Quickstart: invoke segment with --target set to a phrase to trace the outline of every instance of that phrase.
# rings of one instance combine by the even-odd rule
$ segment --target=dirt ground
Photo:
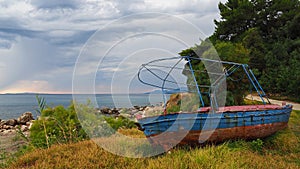
[[[0,154],[7,153],[11,154],[17,152],[19,148],[25,144],[26,144],[26,141],[14,131],[13,132],[7,133],[0,133]]]
[[[300,104],[298,103],[291,102],[287,101],[282,101],[271,99],[269,99],[272,104],[275,104],[282,105],[282,102],[285,102],[287,104],[292,104],[293,106],[293,110],[300,110]],[[251,96],[250,95],[246,96],[247,99],[252,100],[252,99],[257,101],[261,101],[261,98],[258,96]]]

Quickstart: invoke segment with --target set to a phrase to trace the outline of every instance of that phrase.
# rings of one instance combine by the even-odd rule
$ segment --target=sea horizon
[[[127,94],[66,94],[32,93],[9,93],[7,94],[0,94],[0,119],[5,120],[14,118],[18,118],[19,116],[25,112],[31,112],[35,117],[37,116],[35,112],[38,107],[38,104],[36,100],[36,95],[44,98],[48,106],[53,107],[60,105],[67,107],[69,106],[71,102],[74,98],[73,96],[79,96],[75,98],[75,100],[81,103],[86,103],[91,98],[96,98],[96,107],[99,108],[107,107],[112,108],[129,108],[135,106],[140,106],[161,105],[163,101],[163,96],[160,94],[137,93]],[[87,97],[91,95],[93,97]]]

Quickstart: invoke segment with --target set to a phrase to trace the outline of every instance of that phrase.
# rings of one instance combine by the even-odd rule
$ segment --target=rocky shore
[[[116,117],[124,117],[134,121],[137,121],[137,119],[145,117],[158,115],[162,114],[163,110],[163,106],[135,106],[131,108],[110,108],[106,107],[100,108],[97,109],[97,113],[100,113],[109,116]],[[24,112],[20,117],[16,119],[2,120],[0,118],[0,136],[6,136],[4,135],[14,134],[18,131],[20,130],[22,132],[27,136],[29,134],[29,130],[33,124],[34,118],[31,112]]]
[[[22,132],[25,137],[29,137],[29,130],[31,127],[33,123],[34,118],[31,112],[24,112],[20,117],[16,119],[2,120],[0,118],[0,155],[7,155],[12,154],[18,151],[22,146],[27,144],[27,140],[20,138],[18,133]],[[0,163],[2,163],[4,159],[0,157]]]
[[[34,119],[32,113],[30,112],[24,112],[20,117],[16,119],[2,120],[0,118],[0,136],[3,136],[16,133],[19,130],[25,134],[26,135],[28,135],[29,130],[31,127]]]
[[[97,109],[97,113],[100,113],[108,116],[119,117],[124,117],[129,119],[133,121],[137,121],[137,119],[145,117],[153,116],[162,114],[164,110],[163,106],[135,106],[132,108],[109,108],[105,107]]]

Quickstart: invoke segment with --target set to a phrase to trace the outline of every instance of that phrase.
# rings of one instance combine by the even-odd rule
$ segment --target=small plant
[[[37,109],[36,110],[37,113],[41,116],[41,115],[44,110],[46,106],[46,100],[45,102],[44,98],[42,98],[37,95],[36,96],[36,100],[37,98],[39,108]],[[45,137],[47,148],[49,148],[49,138],[47,134],[45,123],[45,119],[41,119],[43,125],[43,129]]]
[[[104,118],[110,126],[111,127],[115,130],[118,130],[119,128],[123,128],[127,129],[136,128],[136,126],[134,122],[126,118],[122,117],[115,118],[111,117],[106,117]]]
[[[257,140],[253,140],[251,143],[251,146],[252,150],[260,152],[262,152],[264,142],[260,139],[255,139]]]
[[[28,144],[30,142],[29,138],[22,132],[20,124],[18,127],[17,125],[17,131],[16,129],[17,134],[15,138],[14,138],[16,142],[18,139],[22,139],[25,140]]]
[[[169,107],[168,106],[167,111],[169,113],[173,113],[181,111],[180,110],[180,106],[178,105],[174,105]]]
[[[7,153],[2,151],[1,149],[0,156],[0,168],[6,168],[7,167],[7,163],[4,161],[7,160]]]

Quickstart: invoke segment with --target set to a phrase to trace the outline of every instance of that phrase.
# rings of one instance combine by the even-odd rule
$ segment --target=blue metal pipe
[[[197,82],[194,72],[191,62],[191,61],[189,57],[185,58],[187,59],[189,64],[190,70],[191,72],[196,86],[199,97],[199,98],[201,102],[202,107],[206,106],[205,105],[203,100],[202,95]]]
[[[249,80],[252,84],[260,97],[261,98],[264,105],[266,104],[266,103],[263,98],[257,87],[249,74],[246,68],[247,67],[249,66],[245,64],[242,65],[242,66]]]
[[[268,102],[269,103],[270,103],[269,99],[266,95],[266,94],[261,86],[259,82],[256,78],[254,74],[250,68],[249,71],[254,79],[258,86],[262,92],[264,97],[266,97],[266,98]]]

